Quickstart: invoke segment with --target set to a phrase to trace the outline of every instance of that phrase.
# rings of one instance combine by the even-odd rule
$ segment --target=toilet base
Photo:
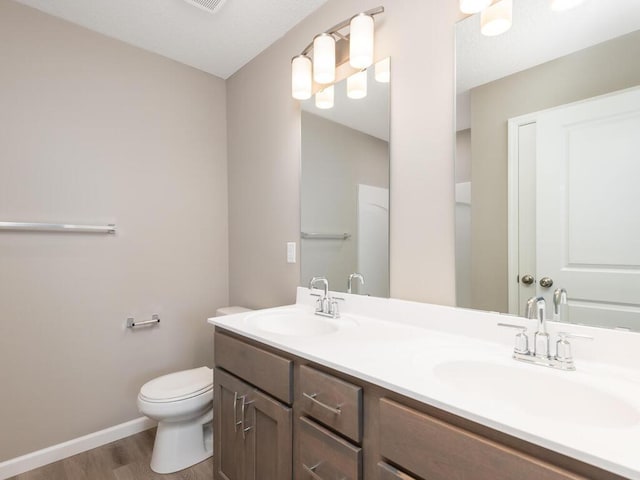
[[[153,450],[150,466],[154,472],[162,474],[177,472],[201,462],[213,456],[211,422],[213,418],[213,410],[210,409],[198,419],[184,422],[170,422],[160,421],[158,425]]]

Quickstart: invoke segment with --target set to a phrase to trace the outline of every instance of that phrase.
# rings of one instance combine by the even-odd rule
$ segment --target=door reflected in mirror
[[[456,152],[456,264],[458,306],[522,315],[528,297],[544,296],[550,319],[613,328],[640,329],[640,216],[636,213],[640,200],[640,165],[636,158],[640,147],[640,9],[640,2],[633,0],[588,0],[572,10],[557,12],[550,9],[548,0],[514,2],[513,29],[498,38],[481,37],[477,15],[463,20],[456,26],[457,89]],[[554,294],[559,289],[567,290],[568,306],[554,312]]]
[[[314,97],[302,103],[301,180],[301,284],[306,287],[312,277],[323,276],[328,279],[331,291],[347,292],[350,285],[352,293],[384,297],[389,297],[389,171],[390,165],[389,134],[389,76],[377,74],[375,64],[354,79],[344,79],[334,86],[332,108],[317,108]],[[378,73],[388,69],[389,58],[378,63]]]

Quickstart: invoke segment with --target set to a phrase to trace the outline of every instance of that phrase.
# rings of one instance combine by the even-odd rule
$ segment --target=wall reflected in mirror
[[[335,84],[333,107],[322,109],[317,107],[313,98],[302,103],[301,184],[301,284],[306,287],[313,276],[325,276],[332,291],[346,292],[350,275],[357,273],[363,276],[364,284],[355,277],[352,282],[352,293],[384,297],[389,297],[389,175],[390,163],[389,79],[375,74],[375,66],[371,66],[360,77],[366,76],[366,95],[362,98],[349,98],[347,91],[348,78]]]
[[[458,306],[523,315],[525,301],[532,296],[546,297],[548,317],[567,322],[640,331],[640,216],[636,213],[640,200],[640,162],[636,161],[640,145],[640,4],[637,0],[587,0],[572,10],[553,12],[548,0],[513,1],[513,27],[498,38],[481,36],[478,15],[467,18],[456,25],[457,91],[456,147],[456,265]],[[567,290],[569,305],[554,317],[553,293],[561,287]]]

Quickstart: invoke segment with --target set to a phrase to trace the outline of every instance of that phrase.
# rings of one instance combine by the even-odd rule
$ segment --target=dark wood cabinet
[[[299,437],[296,441],[299,445],[299,453],[296,465],[296,479],[307,480],[330,479],[358,480],[362,479],[362,449],[339,437],[312,421],[304,417],[297,419]]]
[[[624,480],[621,476],[479,424],[349,375],[343,374],[232,333],[215,329],[214,418],[214,479],[219,480],[329,480],[338,478],[352,480],[512,480]]]
[[[214,374],[215,383],[214,396],[214,464],[215,478],[222,480],[243,480],[245,476],[245,443],[240,431],[241,425],[239,417],[241,413],[239,403],[252,391],[252,387],[232,376],[217,367]]]
[[[215,371],[214,418],[215,427],[214,444],[214,478],[221,480],[275,480],[290,479],[292,475],[292,413],[291,408],[273,399],[262,392],[221,369],[217,367]]]
[[[292,409],[286,406],[255,389],[248,397],[249,407],[245,429],[250,429],[245,432],[247,445],[246,480],[279,480],[292,478]]]
[[[472,479],[510,480],[520,478],[542,480],[586,480],[586,478],[564,470],[546,462],[451,425],[383,397],[380,401],[380,449],[381,455],[403,468],[429,480]]]
[[[299,381],[300,387],[297,391],[295,401],[300,406],[303,413],[341,434],[358,443],[362,441],[362,388],[307,366],[301,366],[299,370]]]

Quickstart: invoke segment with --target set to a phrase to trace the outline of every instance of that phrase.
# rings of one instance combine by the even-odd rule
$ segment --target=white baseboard
[[[156,426],[156,422],[146,417],[141,417],[130,421],[55,445],[18,457],[0,463],[0,480],[4,480],[11,477],[69,457],[143,431]]]

